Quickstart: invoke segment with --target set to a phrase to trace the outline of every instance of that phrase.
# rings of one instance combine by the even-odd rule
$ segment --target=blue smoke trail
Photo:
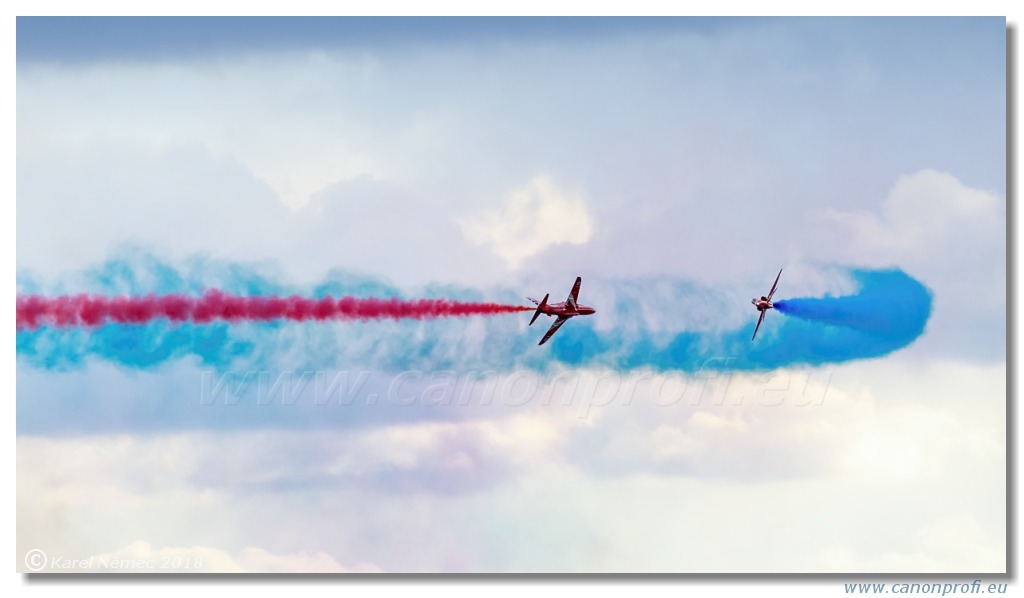
[[[930,293],[923,285],[899,270],[882,271],[854,271],[854,276],[861,284],[861,289],[856,295],[837,297],[811,298],[797,298],[777,301],[773,304],[778,311],[795,317],[866,332],[878,337],[881,342],[907,344],[922,333],[929,317]]]
[[[854,269],[849,274],[859,287],[856,294],[838,297],[782,299],[774,302],[776,310],[797,319],[786,321],[778,330],[769,348],[775,356],[760,355],[761,363],[768,363],[773,359],[787,359],[795,363],[816,365],[883,356],[910,344],[922,334],[931,313],[932,294],[923,284],[900,270],[874,270]]]
[[[65,330],[45,327],[16,333],[19,363],[32,368],[54,371],[76,370],[97,359],[136,369],[152,369],[166,363],[192,359],[200,366],[221,370],[263,369],[270,370],[371,369],[376,371],[441,370],[505,372],[521,368],[544,372],[563,367],[594,367],[625,371],[639,369],[686,372],[717,370],[768,370],[787,366],[820,365],[883,356],[908,345],[922,334],[931,311],[931,294],[921,283],[899,270],[850,270],[849,274],[859,288],[856,294],[844,297],[786,299],[776,301],[776,310],[792,317],[775,319],[770,312],[755,343],[750,340],[755,316],[731,331],[686,330],[671,332],[640,327],[599,330],[593,322],[603,314],[572,320],[542,349],[535,344],[551,320],[539,319],[541,326],[527,327],[529,315],[434,321],[296,323],[292,322],[184,324],[174,325],[158,321],[143,325],[108,324],[95,329]],[[19,272],[19,292],[46,293],[92,292],[113,294],[180,293],[199,294],[208,287],[239,294],[298,294],[316,298],[331,295],[405,297],[399,290],[371,278],[336,272],[314,287],[289,287],[249,267],[194,259],[180,270],[148,254],[133,252],[86,273],[72,287],[46,288]],[[488,296],[465,288],[435,285],[416,295],[472,301],[518,302],[519,293],[501,289]],[[673,310],[707,300],[699,289],[680,283],[658,308]],[[612,307],[619,321],[643,321],[652,307],[623,300]],[[621,282],[642,289],[647,282]]]

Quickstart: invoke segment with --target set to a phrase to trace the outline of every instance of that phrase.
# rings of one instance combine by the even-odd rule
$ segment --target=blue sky
[[[357,19],[341,17],[167,17],[91,17],[18,17],[17,61],[22,64],[38,62],[85,63],[113,60],[193,59],[221,55],[319,49],[393,49],[397,47],[459,43],[464,44],[487,45],[503,40],[531,41],[585,39],[618,34],[644,34],[665,30],[708,32],[736,23],[741,19],[638,17],[619,19],[584,17],[546,18],[516,17],[433,17],[427,22],[415,17],[369,17]]]
[[[316,289],[370,287],[418,297],[450,291],[510,302],[548,292],[560,298],[577,274],[585,279],[580,300],[599,309],[588,322],[569,322],[543,350],[557,359],[546,368],[526,316],[495,320],[147,329],[150,340],[186,335],[196,350],[144,355],[150,364],[109,357],[138,349],[136,331],[18,335],[18,545],[77,555],[203,555],[220,570],[808,572],[1002,570],[1005,544],[1005,21],[973,19],[376,20],[19,19],[17,75],[17,283],[20,292],[117,292],[187,286]],[[769,313],[754,349],[747,341],[756,317],[748,298],[763,293],[781,267],[779,299],[854,294],[871,273],[898,271],[930,292],[930,313],[920,337],[855,360],[783,361],[776,367],[667,368],[656,358],[686,346],[721,363],[737,363],[819,329],[780,313]],[[203,357],[212,343],[247,356],[226,368]],[[303,372],[347,385],[343,398],[303,384]],[[970,481],[971,493],[941,491],[951,477]],[[267,374],[234,396],[229,391],[253,371]],[[275,513],[275,525],[252,524],[253,513]],[[646,342],[645,361],[622,356]],[[850,344],[822,328],[822,342]],[[71,512],[59,532],[46,522]],[[839,503],[864,509],[838,517]],[[400,547],[435,545],[429,554]],[[770,547],[749,538],[779,538]]]

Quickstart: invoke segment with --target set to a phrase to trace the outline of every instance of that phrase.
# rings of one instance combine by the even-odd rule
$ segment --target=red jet
[[[566,320],[579,315],[590,315],[596,312],[595,308],[579,305],[577,301],[582,278],[578,276],[567,299],[564,303],[547,304],[549,293],[541,301],[528,297],[528,299],[538,306],[530,324],[531,326],[542,313],[548,316],[558,316],[555,321],[538,344],[543,345],[562,325]]]
[[[774,305],[771,300],[776,291],[778,282],[782,270],[781,268],[768,295],[766,296],[761,296],[759,299],[755,298],[751,300],[752,303],[760,313],[754,333],[751,340],[753,341],[761,324],[764,319],[767,310],[774,308]]]

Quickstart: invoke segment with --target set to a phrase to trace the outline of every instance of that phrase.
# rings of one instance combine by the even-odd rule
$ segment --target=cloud
[[[828,19],[809,23],[723,20],[708,28],[682,20],[611,25],[608,35],[475,38],[465,45],[429,34],[430,43],[289,46],[273,52],[228,53],[212,59],[185,52],[174,59],[114,61],[18,64],[18,264],[59,274],[98,260],[127,238],[149,244],[165,255],[208,253],[225,260],[275,260],[285,275],[315,281],[334,265],[359,256],[362,268],[405,286],[437,280],[476,284],[507,279],[512,262],[522,271],[595,269],[608,276],[661,275],[720,283],[776,268],[779,254],[791,261],[826,252],[805,242],[817,227],[804,215],[821,209],[823,199],[847,211],[868,205],[908,164],[943,164],[965,180],[1003,182],[1004,122],[990,104],[1003,101],[1002,43],[990,53],[1005,28],[998,20],[951,26],[934,45],[931,28],[878,27],[862,39],[866,27]],[[456,223],[467,218],[486,231],[514,221],[509,190],[535,195],[540,172],[570,201],[583,195],[592,230],[586,244],[537,245],[579,233],[502,233],[501,244],[471,242]],[[951,57],[940,76],[917,63],[919,46]],[[334,209],[319,210],[334,193],[345,194],[356,219]],[[944,118],[902,118],[892,127],[886,117],[920,113],[924,103]],[[921,144],[922,133],[959,140],[957,144]],[[879,87],[861,90],[862,72],[877,72]],[[348,184],[366,179],[387,187],[388,194]],[[998,153],[977,145],[995,129]],[[407,228],[422,219],[436,235],[423,235]],[[768,242],[773,251],[750,252],[757,239]],[[758,48],[757,68],[751,68],[749,48]],[[978,85],[949,87],[956,80],[976,80]],[[430,32],[431,26],[413,22],[409,30]]]
[[[825,549],[820,558],[821,570],[837,573],[855,573],[869,571],[880,573],[903,573],[910,572],[954,574],[1004,573],[1008,571],[1006,564],[1006,538],[994,537],[980,525],[969,513],[944,518],[926,525],[913,534],[913,545],[906,551],[889,551],[873,556],[867,556],[841,546],[832,546]]]
[[[826,210],[824,215],[847,234],[852,245],[848,251],[858,254],[863,262],[871,265],[900,264],[921,272],[927,279],[941,279],[940,273],[952,270],[962,275],[949,281],[951,290],[971,287],[970,291],[986,300],[999,297],[1002,278],[993,274],[1003,272],[1001,266],[1005,252],[1006,207],[1003,200],[993,192],[969,187],[950,174],[934,170],[924,170],[899,177],[881,206],[881,212]]]
[[[388,424],[364,430],[210,432],[69,436],[61,438],[23,436],[18,439],[20,553],[39,548],[51,556],[93,560],[92,569],[102,569],[100,561],[154,559],[190,564],[201,572],[367,572],[382,570],[450,570],[431,561],[445,552],[465,560],[475,551],[473,511],[485,510],[497,487],[515,487],[518,480],[557,469],[560,434],[553,422],[534,413],[519,413],[507,418],[446,423]],[[429,536],[440,533],[451,540],[428,541]],[[109,566],[111,572],[128,566],[123,563]],[[481,572],[494,567],[493,563],[480,565]]]
[[[51,276],[100,262],[121,243],[143,243],[163,254],[180,258],[190,254],[246,255],[255,260],[266,259],[282,251],[281,235],[289,229],[292,218],[267,186],[256,180],[252,173],[231,157],[215,157],[198,143],[153,148],[128,141],[105,141],[82,146],[49,146],[37,151],[19,147],[18,177],[23,189],[18,205],[18,265]]]
[[[369,564],[361,564],[350,567],[342,566],[331,556],[323,552],[308,553],[304,552],[278,555],[259,548],[247,547],[234,556],[221,549],[201,546],[177,547],[167,546],[156,548],[146,541],[138,540],[114,551],[89,556],[81,560],[89,563],[88,572],[107,573],[152,573],[156,574],[183,573],[381,573],[378,568]],[[50,568],[42,572],[58,572],[61,570]]]
[[[900,563],[925,570],[977,568],[996,571],[1005,524],[1005,368],[938,362],[925,367],[905,358],[757,374],[681,374],[584,372],[582,379],[518,379],[520,387],[537,387],[534,399],[443,408],[426,400],[444,398],[427,388],[435,381],[401,387],[402,398],[424,390],[420,403],[397,406],[375,421],[359,415],[359,404],[325,406],[300,428],[286,424],[295,408],[278,403],[259,406],[267,415],[258,427],[240,427],[241,408],[223,409],[235,421],[214,429],[160,430],[136,420],[125,434],[75,428],[49,437],[20,432],[17,441],[19,552],[39,547],[49,553],[78,556],[105,554],[141,540],[153,547],[211,547],[224,567],[256,568],[244,560],[244,547],[255,547],[309,569],[334,562],[351,571],[365,562],[385,571],[773,571],[888,570]],[[69,418],[76,403],[110,421],[125,414],[88,398],[96,392],[83,385],[56,393]],[[165,373],[154,379],[180,399],[176,405],[147,409],[149,419],[173,418],[192,387]],[[151,392],[126,387],[132,401],[144,402]],[[960,531],[970,532],[962,547],[952,541]],[[19,378],[19,408],[26,398]]]
[[[1001,379],[1002,370],[940,364],[914,375],[929,387],[893,375],[909,367],[905,361],[850,365],[828,371],[774,373],[769,381],[749,373],[731,378],[651,377],[630,394],[632,379],[602,382],[623,391],[582,416],[581,405],[566,402],[571,386],[553,394],[550,403],[495,409],[468,420],[379,423],[364,428],[227,430],[150,434],[18,436],[18,551],[39,548],[61,555],[204,556],[224,570],[471,571],[719,571],[882,571],[904,566],[916,571],[999,570],[1004,509]],[[891,458],[903,464],[902,453],[877,452],[877,463],[853,458],[882,431],[918,456],[908,467],[877,467]],[[963,389],[973,389],[971,402],[962,401]]]
[[[753,483],[766,480],[812,478],[833,470],[845,434],[864,408],[834,383],[832,371],[816,369],[785,369],[762,375],[739,372],[710,372],[694,374],[632,375],[618,382],[619,393],[612,399],[589,407],[584,424],[570,433],[572,461],[587,471],[599,475],[625,476],[643,473],[710,479],[724,479]]]
[[[1001,359],[1005,353],[1006,263],[1006,201],[994,192],[966,185],[951,174],[934,170],[924,170],[899,177],[877,211],[828,209],[823,214],[822,238],[815,241],[824,257],[877,268],[897,265],[929,286],[934,294],[934,317],[929,327],[928,342],[932,352],[945,357],[955,355],[968,359],[992,361]]]
[[[464,235],[474,244],[488,247],[507,262],[512,269],[519,266],[524,259],[535,255],[554,245],[563,244],[583,245],[590,239],[594,226],[583,195],[560,188],[549,177],[537,176],[524,186],[511,192],[501,208],[465,218],[460,223]]]
[[[542,467],[564,441],[560,427],[541,413],[526,411],[515,414],[496,408],[481,419],[456,418],[452,421],[421,421],[405,424],[381,424],[339,432],[331,430],[273,433],[256,431],[241,434],[219,441],[201,433],[196,440],[205,453],[195,461],[193,483],[206,488],[227,489],[237,487],[285,490],[298,487],[342,488],[356,486],[387,493],[459,495],[485,492],[523,477],[533,468]],[[206,460],[216,454],[220,459]]]
[[[178,492],[186,488],[226,496],[258,492],[287,492],[302,487],[331,489],[355,486],[380,491],[402,493],[473,494],[510,482],[540,467],[560,451],[565,441],[565,422],[572,422],[571,412],[530,407],[511,409],[496,407],[472,416],[463,412],[440,422],[439,418],[421,417],[407,423],[390,421],[364,422],[346,427],[289,429],[266,427],[220,433],[207,430],[158,432],[150,435],[126,433],[64,438],[29,435],[21,436],[19,467],[44,487],[58,478],[73,488],[89,484],[89,480],[119,479],[116,493],[155,495]],[[46,471],[41,478],[35,478],[34,471]]]

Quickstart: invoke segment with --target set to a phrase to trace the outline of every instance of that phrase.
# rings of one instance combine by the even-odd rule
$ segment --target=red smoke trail
[[[239,296],[227,294],[213,290],[200,297],[190,297],[182,295],[150,295],[139,297],[108,297],[84,294],[71,296],[46,297],[35,295],[18,295],[17,300],[17,329],[32,329],[45,325],[61,327],[84,326],[88,327],[111,323],[141,324],[157,319],[166,319],[172,322],[207,323],[218,319],[231,322],[285,319],[296,321],[316,320],[417,319],[477,315],[489,315],[533,310],[529,307],[488,303],[462,302],[444,299],[423,299],[413,300],[345,297],[312,299],[297,296],[285,297]]]

